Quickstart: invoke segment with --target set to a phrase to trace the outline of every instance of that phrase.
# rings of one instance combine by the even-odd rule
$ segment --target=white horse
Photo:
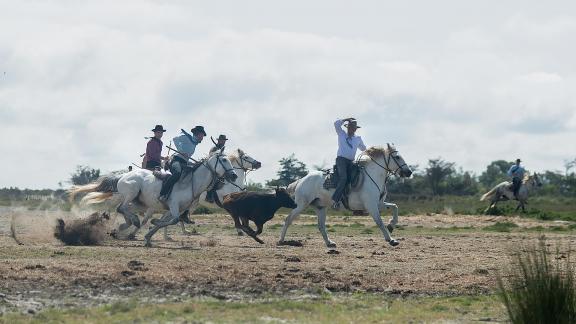
[[[145,246],[151,246],[151,237],[159,229],[166,226],[175,224],[179,221],[180,211],[189,209],[192,203],[197,200],[201,193],[208,189],[221,177],[225,177],[231,181],[235,181],[237,177],[229,159],[223,153],[214,153],[202,161],[195,169],[188,167],[184,169],[179,180],[175,183],[169,198],[165,203],[161,203],[158,199],[162,185],[162,181],[153,175],[151,171],[143,169],[136,170],[120,175],[103,177],[94,183],[73,188],[70,193],[71,200],[77,193],[84,192],[89,193],[81,200],[87,204],[103,202],[111,198],[118,198],[121,202],[116,210],[124,216],[126,223],[119,226],[120,231],[126,230],[132,225],[141,227],[139,217],[131,210],[133,206],[141,205],[145,211],[145,219],[149,218],[153,213],[167,210],[162,219],[145,237]]]
[[[386,241],[394,247],[400,243],[391,237],[390,233],[397,223],[397,208],[389,225],[385,226],[380,216],[380,211],[388,207],[396,207],[395,205],[384,202],[386,180],[389,174],[398,174],[403,177],[410,177],[412,172],[396,149],[388,144],[386,149],[379,147],[372,147],[365,151],[358,159],[359,163],[362,167],[363,178],[358,188],[352,189],[349,195],[348,204],[350,209],[368,211],[382,232]],[[293,221],[307,206],[311,205],[315,207],[318,218],[318,227],[327,247],[336,247],[335,243],[328,238],[325,224],[327,207],[332,205],[332,195],[335,189],[325,190],[323,184],[325,179],[321,172],[313,172],[289,185],[288,190],[294,192],[296,202],[298,206],[288,215],[283,226],[278,244],[284,244],[285,236],[288,228]]]
[[[231,163],[238,177],[235,181],[225,180],[220,188],[219,187],[216,191],[215,203],[209,203],[205,201],[206,192],[203,192],[198,199],[193,202],[190,208],[191,211],[195,209],[199,204],[206,205],[210,207],[222,207],[221,203],[226,195],[232,193],[246,190],[246,176],[248,172],[259,169],[261,167],[261,163],[240,149],[237,149],[226,155]],[[188,235],[192,234],[196,231],[189,232],[185,227],[184,221],[181,220],[180,223],[183,235]],[[168,234],[167,228],[164,229],[164,236],[165,240],[171,240]],[[238,235],[243,235],[242,229],[237,229]],[[147,223],[147,218],[143,220],[143,224]]]
[[[490,206],[485,211],[486,214],[492,209],[496,207],[497,201],[514,200],[516,199],[512,190],[512,183],[508,181],[504,181],[495,186],[481,197],[480,201],[484,201],[489,198],[490,200]],[[525,212],[525,204],[527,204],[529,193],[537,187],[543,186],[537,173],[531,176],[527,172],[518,191],[518,205],[515,210],[518,211],[521,207],[523,212]]]

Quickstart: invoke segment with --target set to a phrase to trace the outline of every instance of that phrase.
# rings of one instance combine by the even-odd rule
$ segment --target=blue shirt
[[[185,133],[173,138],[173,141],[178,151],[184,154],[176,154],[181,157],[187,161],[192,155],[195,151],[196,146],[200,143],[195,137],[189,134]]]
[[[337,119],[334,124],[335,129],[338,136],[338,149],[337,156],[343,157],[349,160],[354,161],[357,149],[359,149],[362,151],[366,150],[366,147],[363,142],[361,137],[356,135],[350,136],[341,128],[344,122],[343,120]]]
[[[515,165],[511,166],[507,173],[507,174],[509,177],[522,179],[524,178],[525,169],[522,167],[518,165]]]

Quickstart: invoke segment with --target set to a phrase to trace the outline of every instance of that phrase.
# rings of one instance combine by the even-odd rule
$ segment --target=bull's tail
[[[121,176],[117,175],[108,175],[100,178],[94,182],[86,185],[79,186],[75,186],[69,190],[69,198],[71,202],[73,202],[77,194],[82,193],[88,193],[82,200],[82,202],[89,204],[97,203],[102,202],[113,196],[113,193],[117,192],[117,185],[119,180]]]
[[[498,186],[496,186],[486,193],[480,198],[480,201],[484,201],[488,198],[494,195],[498,189]]]

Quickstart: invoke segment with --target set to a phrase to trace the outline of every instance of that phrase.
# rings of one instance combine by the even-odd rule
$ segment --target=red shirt
[[[149,141],[147,145],[146,152],[147,161],[155,161],[159,163],[161,162],[161,153],[163,144],[162,141],[154,137],[149,140]]]

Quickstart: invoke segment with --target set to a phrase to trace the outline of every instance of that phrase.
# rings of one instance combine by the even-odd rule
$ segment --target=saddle
[[[361,183],[363,166],[361,166],[356,162],[352,164],[345,191],[345,196],[347,196],[351,190],[358,188]],[[322,170],[324,174],[324,179],[323,187],[328,190],[336,188],[339,180],[339,173],[335,164],[332,169],[328,169]]]

